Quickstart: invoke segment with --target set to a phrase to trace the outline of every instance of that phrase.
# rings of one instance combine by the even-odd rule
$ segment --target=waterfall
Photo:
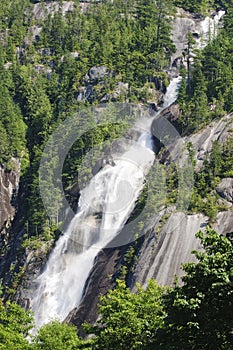
[[[224,15],[226,11],[221,10],[212,18],[208,16],[201,20],[195,20],[190,17],[183,16],[183,13],[178,11],[178,16],[174,19],[173,23],[172,32],[172,40],[176,48],[176,52],[172,54],[171,59],[171,68],[174,63],[176,63],[177,58],[182,60],[184,52],[187,50],[187,44],[188,42],[187,33],[192,33],[198,36],[196,40],[195,48],[199,49],[203,49],[207,45],[209,41],[213,40],[216,36],[220,25],[220,21]]]
[[[64,320],[70,311],[81,303],[85,283],[93,266],[95,258],[100,250],[118,234],[126,222],[135,205],[137,199],[143,187],[145,177],[154,161],[153,144],[149,123],[141,132],[137,142],[130,142],[126,151],[121,156],[113,157],[114,165],[108,164],[98,172],[81,192],[77,214],[71,222],[66,232],[59,239],[49,258],[45,270],[36,280],[37,290],[32,301],[32,307],[35,317],[35,323],[37,328],[54,319]],[[180,77],[173,79],[167,89],[164,99],[164,109],[176,100]]]
[[[200,35],[199,39],[197,41],[197,48],[200,49],[204,48],[207,44],[207,43],[215,38],[217,34],[217,30],[219,26],[219,23],[222,17],[223,17],[225,13],[226,12],[222,10],[218,12],[213,18],[207,17],[201,22]]]

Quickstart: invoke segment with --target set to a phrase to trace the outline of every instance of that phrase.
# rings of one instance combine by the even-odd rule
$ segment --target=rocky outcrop
[[[208,223],[208,218],[201,214],[188,215],[181,212],[177,212],[172,214],[162,228],[158,231],[157,220],[154,227],[149,228],[145,235],[138,240],[139,248],[137,252],[137,261],[136,266],[132,275],[128,280],[128,285],[134,292],[136,289],[135,283],[138,282],[145,286],[150,278],[156,278],[159,283],[165,285],[173,285],[175,275],[180,280],[184,273],[180,264],[196,260],[191,251],[203,249],[200,242],[194,235],[200,230],[205,230]],[[100,295],[105,295],[109,289],[113,288],[120,269],[124,261],[124,256],[127,250],[127,246],[111,249],[105,249],[99,253],[97,257],[91,273],[87,282],[85,293],[82,303],[68,315],[66,322],[75,324],[78,328],[81,335],[82,333],[81,326],[84,321],[91,323],[95,322],[97,318],[98,303]],[[213,228],[224,235],[232,231],[233,223],[233,218],[232,211],[228,211],[219,213]]]
[[[181,267],[182,264],[193,260],[192,250],[197,250],[201,248],[199,240],[196,239],[195,234],[201,229],[205,229],[209,219],[201,214],[191,215],[187,215],[181,212],[172,214],[158,234],[153,230],[146,238],[139,252],[137,265],[134,274],[134,282],[131,287],[134,287],[136,281],[145,286],[150,278],[155,278],[161,285],[170,285],[173,283],[175,274],[179,279],[183,274]]]
[[[137,266],[134,273],[134,282],[138,281],[145,286],[150,278],[155,278],[161,285],[170,285],[173,283],[175,274],[179,280],[183,275],[183,271],[181,268],[181,264],[196,260],[191,251],[201,249],[200,241],[194,235],[200,230],[204,231],[208,223],[208,218],[201,214],[189,215],[179,212],[172,214],[157,236],[152,231],[144,242],[139,253],[138,258]],[[232,210],[224,212],[219,212],[213,228],[218,232],[224,235],[232,231],[233,229],[233,214]],[[132,287],[134,288],[134,283]]]
[[[36,291],[37,287],[36,279],[40,274],[42,270],[42,267],[44,267],[48,258],[49,247],[51,249],[51,245],[44,243],[40,248],[34,249],[30,248],[26,248],[25,253],[21,259],[20,263],[23,267],[24,273],[23,278],[20,283],[20,287],[16,291],[14,298],[17,303],[26,309],[29,309],[31,306],[31,301],[33,296]]]
[[[178,103],[172,103],[168,108],[164,109],[161,113],[161,115],[171,122],[173,123],[178,119],[180,115],[180,111]]]
[[[211,15],[211,17],[204,17],[200,15],[196,14],[192,14],[180,8],[177,11],[177,16],[173,22],[172,33],[172,40],[176,48],[176,52],[172,55],[171,60],[171,66],[176,68],[181,66],[185,64],[186,57],[185,59],[186,52],[188,45],[188,34],[191,33],[195,41],[196,39],[196,47],[200,49],[204,47],[208,43],[209,39],[215,37],[217,28],[221,26],[220,22],[223,15],[224,15],[224,11],[219,11],[218,15],[215,13]],[[195,53],[190,52],[191,55],[195,56]]]
[[[39,2],[34,5],[33,9],[33,13],[34,17],[37,21],[40,20],[44,20],[46,16],[46,14],[50,14],[53,17],[56,12],[58,12],[61,5],[60,5],[59,1],[53,1],[49,2]],[[66,13],[70,11],[73,11],[74,7],[74,2],[72,1],[63,1],[62,4],[62,8],[61,8],[63,16],[65,16]]]
[[[10,161],[12,170],[8,170],[2,165],[0,165],[0,278],[3,284],[7,280],[10,273],[10,266],[13,267],[16,260],[17,240],[16,236],[12,235],[12,228],[15,218],[17,209],[18,201],[18,195],[20,176],[20,163],[19,159],[13,158]]]
[[[101,98],[104,99],[106,95],[105,89],[105,85],[104,80],[113,76],[113,72],[110,70],[105,66],[94,66],[89,70],[85,77],[85,86],[80,87],[76,95],[77,102],[78,101],[84,101],[89,100],[87,101],[92,102],[98,97],[101,101]]]
[[[223,178],[217,188],[217,191],[220,196],[227,201],[233,203],[233,178]]]
[[[85,82],[88,83],[96,83],[102,81],[103,81],[103,79],[107,77],[111,77],[113,73],[111,70],[110,70],[105,66],[95,66],[91,68],[85,78]]]
[[[97,99],[101,103],[105,103],[110,101],[118,101],[122,97],[125,101],[128,93],[129,85],[130,84],[119,81],[120,82],[115,82],[111,92],[110,93],[108,88],[106,91],[106,81],[114,76],[114,72],[105,66],[93,66],[88,72],[85,77],[85,86],[81,86],[76,94],[77,101],[87,101],[92,102]]]
[[[117,82],[114,87],[114,91],[111,91],[113,92],[107,94],[102,98],[100,102],[105,103],[105,102],[109,102],[111,100],[112,102],[119,101],[120,98],[123,97],[123,100],[126,100],[126,97],[128,93],[129,85],[128,83],[121,82]]]
[[[220,144],[224,144],[227,140],[232,134],[233,126],[233,113],[225,116],[218,120],[212,122],[204,129],[190,136],[185,138],[185,143],[191,142],[193,146],[195,153],[196,166],[195,167],[196,171],[200,170],[203,164],[204,160],[208,158],[211,152],[214,141],[218,141]]]
[[[194,151],[195,166],[195,170],[199,171],[203,165],[204,160],[208,159],[212,150],[214,140],[219,142],[219,144],[223,144],[232,136],[233,124],[233,114],[229,114],[219,119],[213,121],[203,129],[199,131],[192,135],[188,136],[182,138],[182,142],[185,144],[191,143]],[[170,106],[162,111],[159,117],[155,119],[152,123],[151,130],[153,135],[161,135],[167,138],[167,143],[172,151],[173,160],[177,160],[180,156],[179,152],[176,153],[176,147],[178,151],[180,147],[177,147],[177,138],[180,133],[174,133],[172,126],[169,130],[170,134],[164,128],[167,124],[163,122],[163,119],[164,118],[170,122],[171,122],[175,129],[176,126],[176,121],[179,117],[179,106],[175,103]],[[185,152],[181,153],[184,157],[180,163],[181,164],[185,164]],[[186,152],[186,156],[188,156],[188,152]]]
[[[20,164],[19,159],[12,159],[12,163],[14,170],[9,171],[5,169],[3,165],[0,165],[0,201],[1,205],[0,210],[0,232],[6,233],[6,229],[10,226],[13,219],[14,219],[16,208],[16,198],[18,191],[19,187],[20,171]]]
[[[213,228],[218,232],[221,234],[224,234],[233,232],[233,210],[231,209],[227,210],[229,211],[220,212],[217,214],[217,218]]]

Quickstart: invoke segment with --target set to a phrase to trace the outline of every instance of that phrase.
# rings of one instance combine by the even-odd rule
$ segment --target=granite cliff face
[[[12,232],[12,224],[15,218],[17,209],[18,200],[18,196],[20,176],[20,163],[19,159],[12,158],[11,160],[12,170],[8,170],[2,165],[0,165],[0,276],[5,278],[5,272],[9,271],[9,267],[12,261],[16,260],[16,255],[15,238]]]
[[[1,202],[0,211],[0,226],[1,240],[2,242],[6,241],[7,237],[6,235],[9,228],[14,218],[16,210],[16,200],[18,192],[19,187],[20,171],[20,163],[18,159],[12,159],[12,163],[15,170],[8,171],[3,165],[0,165],[0,204]]]
[[[126,278],[128,285],[134,292],[136,281],[145,286],[150,278],[156,278],[158,282],[164,285],[172,285],[174,280],[174,276],[177,276],[180,283],[183,272],[180,264],[195,260],[192,251],[202,249],[199,241],[194,235],[200,230],[205,230],[210,220],[202,214],[198,214],[190,215],[186,213],[177,211],[175,206],[160,211],[146,231],[144,236],[139,239],[134,246],[136,258],[134,261]],[[105,294],[109,289],[114,287],[116,279],[119,275],[122,267],[125,263],[125,257],[128,250],[128,246],[125,246],[114,249],[105,249],[101,251],[97,257],[91,273],[87,282],[83,300],[80,306],[72,311],[65,321],[73,323],[80,329],[81,324],[85,321],[92,323],[96,321],[97,306],[100,294]],[[219,120],[215,121],[204,129],[189,137],[185,137],[185,142],[192,142],[195,153],[196,165],[196,171],[199,171],[202,167],[204,159],[208,159],[214,141],[216,140],[222,144],[232,135],[232,115],[227,115]],[[233,225],[232,184],[232,178],[222,179],[216,191],[229,209],[218,213],[215,222],[212,226],[218,232],[224,235],[232,231]],[[171,120],[171,107],[162,113]]]
[[[164,285],[173,285],[175,275],[180,280],[183,274],[181,264],[186,262],[195,261],[192,251],[202,249],[200,242],[194,235],[200,230],[205,230],[208,223],[208,218],[201,214],[190,215],[180,212],[174,212],[159,231],[154,227],[150,228],[142,238],[138,242],[136,251],[137,261],[133,269],[133,273],[128,275],[127,282],[132,291],[136,290],[135,282],[139,282],[145,287],[149,279],[156,278],[158,282]],[[128,246],[112,249],[105,249],[101,251],[97,257],[91,273],[87,282],[85,294],[82,303],[68,315],[66,321],[75,324],[82,335],[81,326],[84,321],[94,323],[97,319],[98,304],[100,294],[105,295],[109,289],[113,288],[121,267],[125,263],[124,259]],[[233,226],[233,214],[232,209],[225,212],[219,212],[213,228],[224,235],[231,231]]]

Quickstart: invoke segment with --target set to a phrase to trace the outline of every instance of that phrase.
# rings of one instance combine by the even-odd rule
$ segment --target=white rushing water
[[[222,17],[224,16],[225,12],[226,11],[220,10],[213,18],[209,17],[205,17],[205,18],[201,23],[200,36],[198,40],[197,41],[197,48],[200,49],[204,48],[208,43],[209,41],[213,40],[216,36],[218,31],[219,25],[219,23]]]
[[[154,160],[152,137],[150,133],[150,124],[147,129],[141,132],[137,142],[131,142],[126,152],[120,157],[113,157],[114,166],[107,165],[95,175],[81,193],[78,211],[64,235],[60,237],[54,249],[51,254],[44,271],[38,278],[36,282],[38,287],[31,305],[35,315],[35,323],[37,328],[54,319],[63,320],[73,308],[78,306],[82,298],[85,283],[93,266],[94,260],[99,251],[110,241],[114,238],[123,227],[134,207],[143,185],[146,175]],[[176,100],[180,76],[171,81],[164,99],[164,108]]]

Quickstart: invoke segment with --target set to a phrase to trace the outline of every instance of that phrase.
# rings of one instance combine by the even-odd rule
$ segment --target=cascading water
[[[151,126],[147,124],[148,131],[144,129],[141,133],[137,142],[131,142],[128,146],[128,150],[119,157],[113,158],[115,166],[107,165],[94,176],[86,187],[82,190],[77,214],[71,222],[65,234],[61,236],[50,256],[45,270],[38,278],[36,282],[38,286],[37,291],[32,302],[32,310],[34,311],[36,328],[54,319],[63,320],[73,308],[78,306],[82,298],[85,283],[93,266],[95,257],[102,248],[115,237],[123,227],[127,220],[143,187],[145,177],[154,160],[152,136],[149,131]],[[176,100],[178,87],[181,78],[177,77],[171,81],[164,98],[164,109]]]
[[[201,22],[200,37],[197,41],[197,48],[200,49],[204,48],[207,44],[207,43],[215,38],[217,34],[218,26],[219,28],[219,23],[222,17],[224,16],[225,12],[226,11],[221,10],[212,18],[208,17],[204,17],[206,18]]]

